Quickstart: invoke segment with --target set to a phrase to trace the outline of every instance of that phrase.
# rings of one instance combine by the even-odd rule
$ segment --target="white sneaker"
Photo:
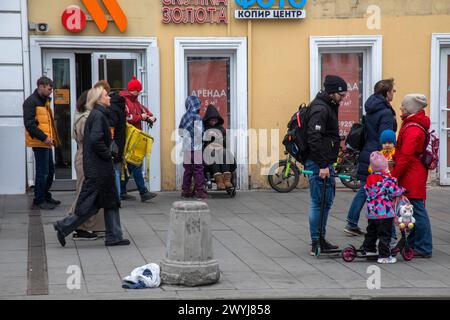
[[[391,256],[387,258],[379,258],[377,261],[378,263],[383,264],[390,264],[398,262],[396,261],[398,260],[394,257]]]

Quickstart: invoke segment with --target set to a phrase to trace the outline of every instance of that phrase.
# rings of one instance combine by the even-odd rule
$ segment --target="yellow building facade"
[[[104,32],[88,17],[85,28],[77,33],[69,32],[63,24],[62,12],[74,4],[87,15],[93,16],[83,0],[28,0],[28,23],[46,23],[49,31],[29,30],[31,90],[37,77],[43,73],[61,78],[59,87],[60,101],[53,108],[62,110],[60,127],[69,127],[77,96],[97,80],[106,77],[114,88],[126,85],[125,76],[137,74],[144,86],[142,100],[158,118],[157,124],[149,131],[157,139],[152,153],[151,176],[151,190],[176,190],[180,183],[181,168],[170,158],[177,150],[173,133],[183,113],[185,97],[193,91],[212,101],[225,99],[223,113],[227,116],[229,129],[243,129],[232,142],[234,151],[244,160],[238,170],[240,189],[265,187],[267,178],[262,173],[260,160],[248,164],[252,153],[259,150],[259,140],[248,140],[244,132],[253,128],[261,140],[260,130],[279,129],[279,134],[272,137],[280,147],[278,155],[282,156],[281,142],[289,119],[300,103],[310,101],[320,89],[324,74],[333,72],[348,77],[350,100],[341,122],[343,133],[363,114],[362,105],[372,92],[374,83],[383,78],[395,78],[396,93],[393,105],[399,117],[399,108],[403,95],[410,93],[425,93],[431,102],[426,112],[431,115],[433,127],[441,136],[441,163],[437,177],[441,184],[450,184],[450,154],[447,150],[448,134],[448,101],[450,26],[450,1],[441,0],[309,0],[303,9],[306,16],[300,19],[236,19],[237,10],[245,10],[241,4],[252,4],[252,1],[192,1],[185,5],[183,1],[141,0],[116,0],[126,18],[126,28],[122,33],[114,17],[110,18]],[[203,23],[202,7],[224,17],[227,21]],[[281,6],[278,0],[268,9],[261,7],[270,1],[255,1],[247,10],[277,10]],[[72,141],[63,155],[63,164],[70,165],[74,150]],[[163,22],[164,16],[168,11],[177,22],[185,16],[186,23]],[[67,180],[76,178],[70,172],[61,170],[58,179]],[[107,1],[95,1],[106,15],[110,14]],[[204,85],[212,78],[218,88],[217,92]],[[285,10],[296,10],[285,0]],[[119,74],[117,79],[108,79],[108,74]]]

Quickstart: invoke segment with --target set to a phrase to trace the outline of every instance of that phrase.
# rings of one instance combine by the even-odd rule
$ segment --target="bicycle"
[[[280,193],[287,193],[296,188],[300,179],[300,175],[303,171],[303,166],[291,155],[285,150],[286,159],[282,160],[275,164],[269,169],[268,182],[272,189]],[[356,192],[360,187],[360,183],[357,177],[357,168],[359,153],[356,151],[348,147],[344,149],[341,147],[339,151],[338,158],[336,162],[333,166],[336,173],[339,177],[344,186]]]

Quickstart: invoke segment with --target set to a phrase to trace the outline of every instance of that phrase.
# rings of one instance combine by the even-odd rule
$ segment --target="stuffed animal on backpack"
[[[415,223],[415,219],[413,216],[413,205],[411,204],[405,204],[400,206],[399,213],[398,223],[400,230],[402,230],[406,228],[411,229],[413,228]]]

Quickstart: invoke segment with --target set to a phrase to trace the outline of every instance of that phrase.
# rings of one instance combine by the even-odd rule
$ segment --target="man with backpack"
[[[338,108],[347,93],[347,82],[339,76],[327,75],[324,82],[324,91],[319,92],[308,108],[308,115],[306,137],[307,151],[305,157],[305,170],[313,171],[313,174],[309,178],[311,201],[309,212],[309,221],[312,244],[311,255],[315,255],[317,247],[320,246],[320,250],[324,251],[338,249],[338,247],[325,240],[326,226],[329,211],[332,205],[335,195],[335,178],[330,176],[334,174],[332,165],[336,162],[339,150],[340,142],[338,116]],[[325,201],[323,216],[323,221],[322,238],[319,236],[321,208],[322,201]],[[326,198],[322,199],[324,183],[326,183]]]
[[[142,90],[142,83],[134,77],[129,82],[127,86],[127,91],[121,91],[119,95],[125,99],[126,121],[138,129],[142,131],[142,122],[144,121],[153,124],[156,120],[152,113],[144,106],[139,102],[138,97]],[[141,197],[141,201],[145,202],[152,199],[158,195],[148,191],[145,185],[142,169],[142,165],[136,166],[128,163],[128,170],[133,176]],[[133,196],[127,194],[127,190],[126,188],[129,178],[127,175],[121,185],[120,196],[122,200],[136,200]]]

